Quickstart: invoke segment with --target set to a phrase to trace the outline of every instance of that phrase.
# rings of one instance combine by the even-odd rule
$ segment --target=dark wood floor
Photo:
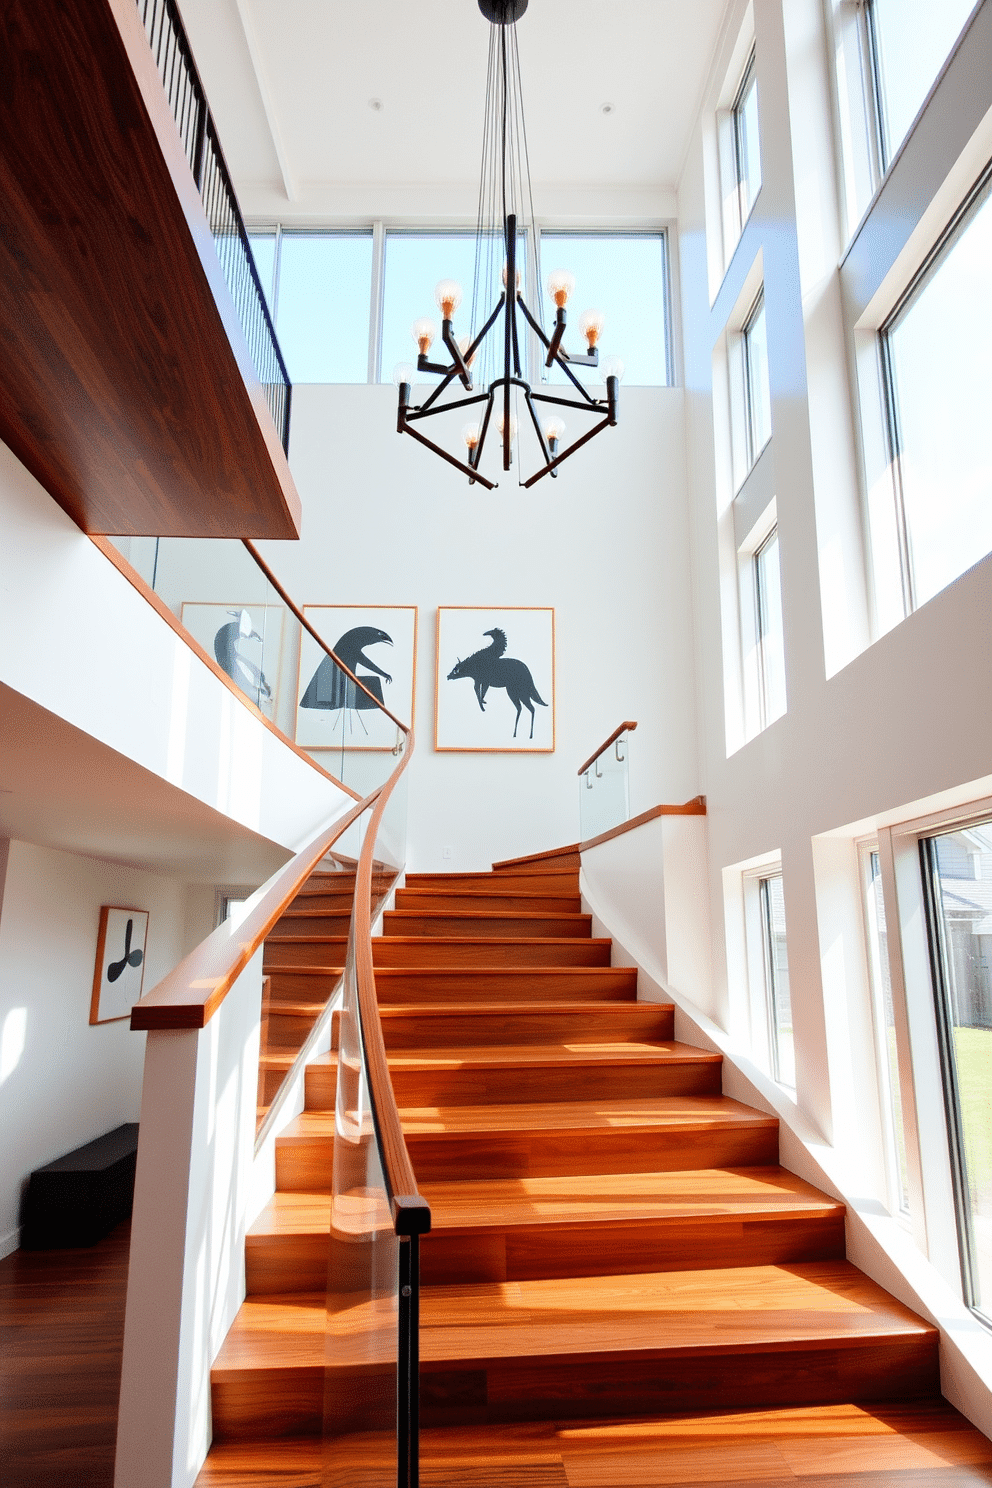
[[[128,1260],[130,1225],[126,1221],[95,1247],[45,1252],[18,1251],[0,1262],[0,1477],[5,1488],[108,1488],[112,1485]]]

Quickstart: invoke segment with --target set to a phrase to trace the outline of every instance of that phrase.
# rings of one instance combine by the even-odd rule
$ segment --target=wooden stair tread
[[[426,1181],[418,1185],[432,1212],[432,1232],[474,1229],[483,1225],[499,1228],[524,1225],[553,1226],[658,1219],[677,1221],[689,1216],[705,1215],[717,1222],[735,1220],[743,1216],[789,1212],[795,1215],[844,1212],[845,1207],[782,1168],[756,1168],[597,1175],[589,1177],[552,1177],[506,1180]]]
[[[626,1042],[611,1042],[600,1044],[555,1045],[551,1044],[525,1045],[521,1044],[390,1050],[387,1058],[391,1069],[491,1068],[496,1066],[535,1065],[562,1068],[584,1065],[652,1063],[665,1064],[720,1064],[722,1055],[675,1042],[642,1043]]]
[[[276,1191],[248,1229],[248,1236],[254,1238],[276,1235],[329,1235],[332,1197],[329,1193],[287,1192]]]
[[[660,1128],[687,1131],[719,1127],[777,1128],[777,1117],[767,1116],[724,1096],[679,1096],[591,1102],[553,1102],[509,1104],[489,1107],[471,1106],[400,1110],[404,1132],[456,1132],[618,1129],[628,1127]]]
[[[585,1419],[422,1428],[421,1481],[425,1488],[470,1484],[474,1488],[502,1488],[517,1483],[533,1488],[656,1488],[707,1483],[724,1488],[769,1488],[821,1481],[833,1488],[945,1488],[992,1483],[992,1443],[944,1400],[928,1400],[703,1412],[620,1420]],[[294,1438],[276,1442],[226,1443],[216,1445],[196,1484],[199,1488],[315,1488],[321,1481],[323,1447],[318,1439]],[[395,1434],[363,1431],[341,1438],[347,1457],[354,1465],[350,1479],[354,1488],[392,1488],[395,1483]],[[957,1468],[978,1468],[975,1474],[947,1476]]]
[[[430,1287],[421,1289],[421,1366],[501,1359],[566,1358],[594,1353],[606,1360],[638,1354],[648,1358],[703,1352],[708,1355],[776,1351],[810,1351],[826,1345],[857,1349],[873,1338],[934,1339],[939,1333],[844,1260],[785,1266],[767,1266]],[[214,1379],[252,1369],[324,1371],[327,1299],[319,1293],[246,1300],[216,1359]],[[383,1362],[394,1356],[395,1320],[375,1303],[352,1302],[329,1320],[336,1335],[356,1341],[354,1350],[343,1348],[340,1358],[373,1362],[381,1347]]]
[[[777,1129],[778,1120],[723,1096],[680,1096],[592,1102],[555,1102],[435,1108],[407,1108],[400,1111],[403,1128],[406,1133],[591,1130],[643,1127],[687,1132],[715,1128]],[[278,1141],[286,1141],[333,1135],[334,1113],[330,1111],[303,1111],[283,1130]]]
[[[434,1017],[477,1017],[481,1020],[496,1020],[518,1016],[537,1019],[549,1015],[573,1015],[578,1019],[588,1017],[604,1019],[617,1015],[618,1005],[612,1002],[568,1000],[557,1001],[547,1008],[543,1004],[531,1002],[487,1002],[483,1004],[418,1003],[414,1005],[379,1003],[379,1012],[385,1028],[394,1018],[414,1016],[428,1020]],[[619,1010],[626,1017],[642,1018],[645,1022],[656,1016],[674,1011],[674,1003],[635,1003],[628,1005],[619,1004]],[[596,972],[596,968],[576,968],[575,970]]]
[[[844,1212],[844,1207],[782,1168],[751,1168],[565,1177],[441,1182],[423,1181],[419,1186],[432,1211],[432,1234],[529,1225],[554,1226],[658,1219],[673,1220],[702,1215],[729,1222],[743,1216],[789,1212],[796,1215]],[[332,1200],[331,1194],[276,1192],[248,1230],[250,1237],[277,1235],[328,1235]]]
[[[390,921],[450,919],[461,920],[511,920],[525,922],[550,919],[568,922],[591,922],[591,915],[578,912],[491,910],[476,908],[469,910],[460,910],[416,908],[416,909],[386,911],[386,918]]]

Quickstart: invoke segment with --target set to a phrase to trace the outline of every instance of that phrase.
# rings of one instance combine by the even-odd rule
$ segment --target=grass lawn
[[[955,1048],[966,1153],[973,1204],[978,1212],[992,1215],[992,1029],[959,1028],[954,1031]]]

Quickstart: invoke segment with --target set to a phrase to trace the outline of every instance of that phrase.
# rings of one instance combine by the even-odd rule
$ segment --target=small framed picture
[[[404,724],[412,725],[416,674],[417,606],[386,607],[303,605],[303,615],[330,648],[370,693]],[[296,743],[307,749],[338,748],[361,750],[392,750],[397,743],[397,728],[369,697],[327,655],[307,631],[302,630],[296,716]]]
[[[149,913],[137,909],[103,905],[100,911],[96,963],[89,1021],[92,1025],[129,1017],[133,1005],[142,995]]]
[[[181,605],[180,622],[265,717],[274,718],[276,714],[278,685],[281,669],[282,642],[285,607],[279,604],[201,603],[186,602]]]
[[[555,748],[555,637],[553,608],[462,608],[438,608],[435,728],[435,748],[439,751],[528,752],[553,752]]]

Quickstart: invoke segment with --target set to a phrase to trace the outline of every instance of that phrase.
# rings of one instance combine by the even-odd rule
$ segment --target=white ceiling
[[[4,684],[0,684],[0,836],[119,862],[193,882],[261,884],[291,856],[284,849],[230,820]]]
[[[474,216],[489,28],[475,0],[204,0],[180,0],[181,10],[239,195],[248,215],[283,207],[278,215],[303,217],[333,211],[336,203],[359,213],[363,190],[369,198],[368,216],[394,201],[416,215],[418,195],[428,205],[443,199]],[[642,200],[676,185],[727,0],[532,0],[517,30],[537,213],[542,216],[541,187],[561,201],[561,189]]]

